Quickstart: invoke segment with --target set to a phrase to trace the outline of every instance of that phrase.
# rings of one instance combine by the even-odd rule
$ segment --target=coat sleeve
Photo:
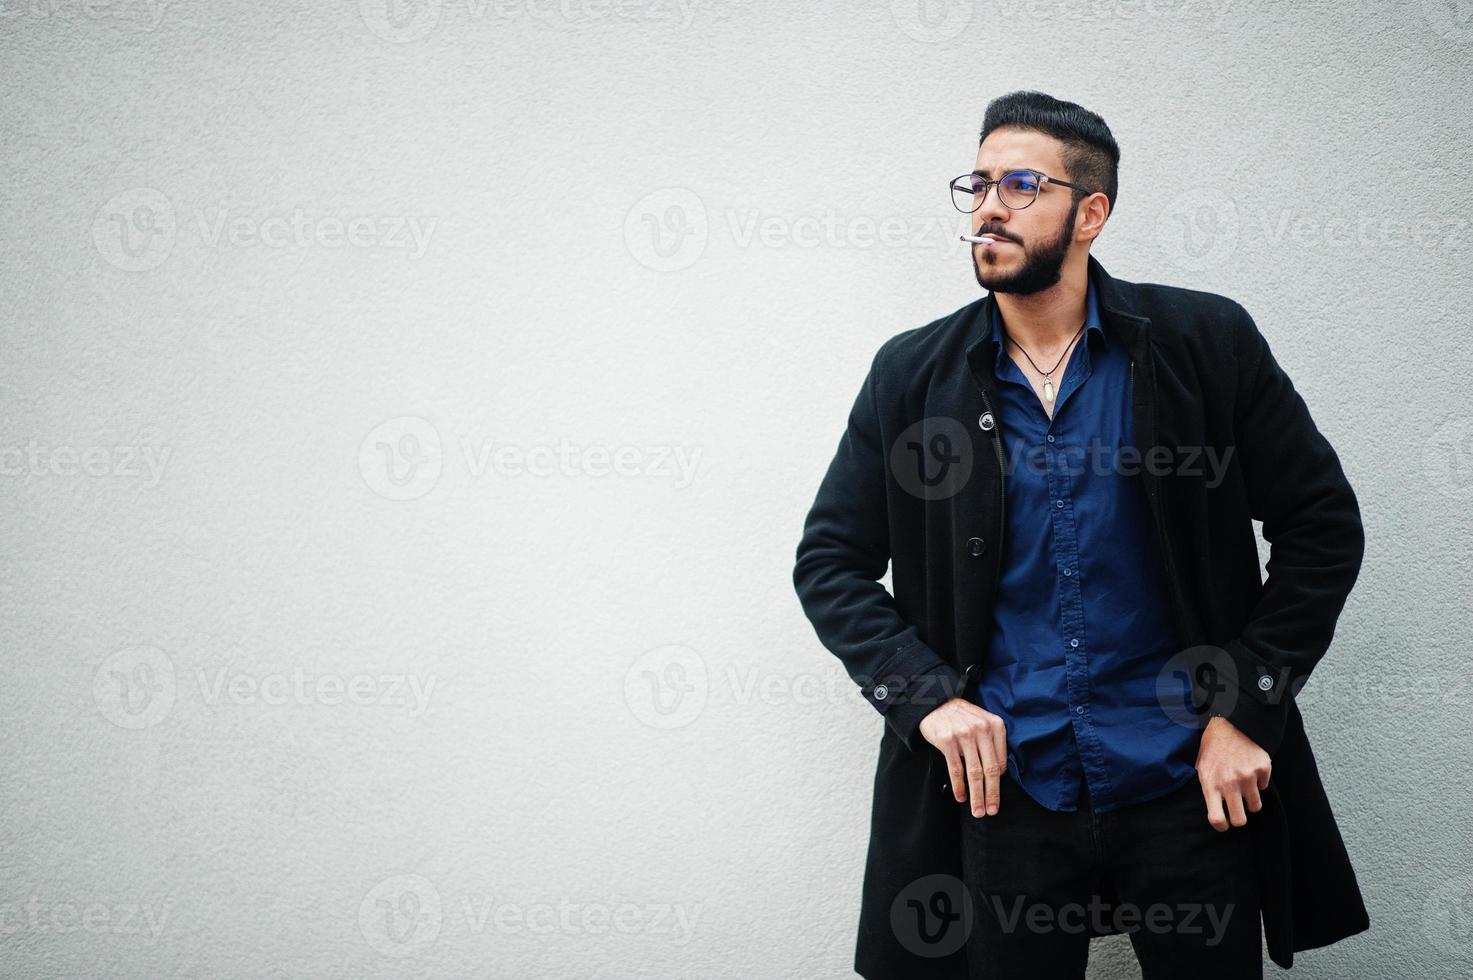
[[[1235,441],[1252,519],[1262,521],[1262,533],[1270,548],[1266,578],[1244,629],[1225,645],[1237,674],[1238,695],[1226,718],[1272,756],[1283,738],[1290,703],[1329,646],[1337,620],[1358,575],[1364,548],[1364,533],[1357,500],[1333,448],[1317,428],[1304,401],[1274,357],[1267,342],[1246,310],[1236,303],[1234,343],[1238,374],[1234,415]]]
[[[886,494],[904,492],[889,475],[887,447],[881,444],[878,385],[885,349],[882,345],[853,404],[846,427],[807,516],[797,549],[793,580],[798,597],[822,644],[840,661],[865,698],[912,751],[929,746],[917,729],[924,716],[960,689],[960,674],[922,640],[917,628],[902,617],[891,594],[880,583],[891,557]]]

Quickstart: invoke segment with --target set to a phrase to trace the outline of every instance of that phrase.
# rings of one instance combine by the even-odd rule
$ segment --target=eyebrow
[[[1035,171],[1036,168],[1021,166],[1011,166],[1000,170],[1001,174],[1019,170]],[[991,177],[991,171],[986,169],[972,171],[973,174],[989,178]]]

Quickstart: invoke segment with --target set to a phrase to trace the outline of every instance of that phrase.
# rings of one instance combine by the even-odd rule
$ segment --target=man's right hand
[[[946,757],[954,796],[958,802],[965,802],[970,796],[972,813],[977,817],[997,813],[1000,805],[1000,776],[1006,768],[1007,753],[1005,725],[1000,717],[963,698],[953,698],[944,703],[923,718],[919,726],[922,736]]]

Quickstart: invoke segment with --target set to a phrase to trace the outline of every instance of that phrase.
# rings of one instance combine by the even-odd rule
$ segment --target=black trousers
[[[1260,907],[1249,826],[1217,831],[1209,824],[1199,783],[1194,779],[1163,797],[1099,814],[1086,804],[1075,812],[1056,812],[1037,804],[1007,772],[1003,773],[999,813],[975,818],[968,802],[957,806],[963,822],[963,874],[972,916],[966,946],[970,977],[997,980],[1064,980],[1084,977],[1091,935],[1128,932],[1145,980],[1262,980]]]

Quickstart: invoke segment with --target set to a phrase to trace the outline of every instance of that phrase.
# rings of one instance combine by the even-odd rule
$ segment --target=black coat
[[[1267,945],[1273,962],[1288,968],[1296,951],[1323,946],[1370,927],[1356,878],[1320,779],[1294,696],[1326,650],[1361,563],[1364,541],[1358,504],[1337,457],[1247,311],[1232,299],[1203,291],[1112,279],[1092,255],[1088,263],[1106,330],[1130,350],[1135,442],[1144,464],[1135,470],[1150,503],[1180,635],[1219,670],[1217,710],[1271,754],[1272,770],[1261,811],[1247,815],[1256,851]],[[792,579],[822,645],[839,658],[864,697],[886,719],[878,755],[855,967],[863,977],[965,977],[964,949],[939,955],[906,933],[903,919],[919,878],[956,883],[960,873],[959,805],[951,794],[945,758],[916,731],[921,717],[973,680],[988,647],[1004,524],[1002,432],[987,330],[993,297],[989,294],[940,319],[899,334],[880,345],[804,525]],[[1270,545],[1267,579],[1261,575],[1253,519]],[[934,487],[918,477],[916,455],[949,462],[926,472]],[[879,581],[890,563],[893,594]]]

